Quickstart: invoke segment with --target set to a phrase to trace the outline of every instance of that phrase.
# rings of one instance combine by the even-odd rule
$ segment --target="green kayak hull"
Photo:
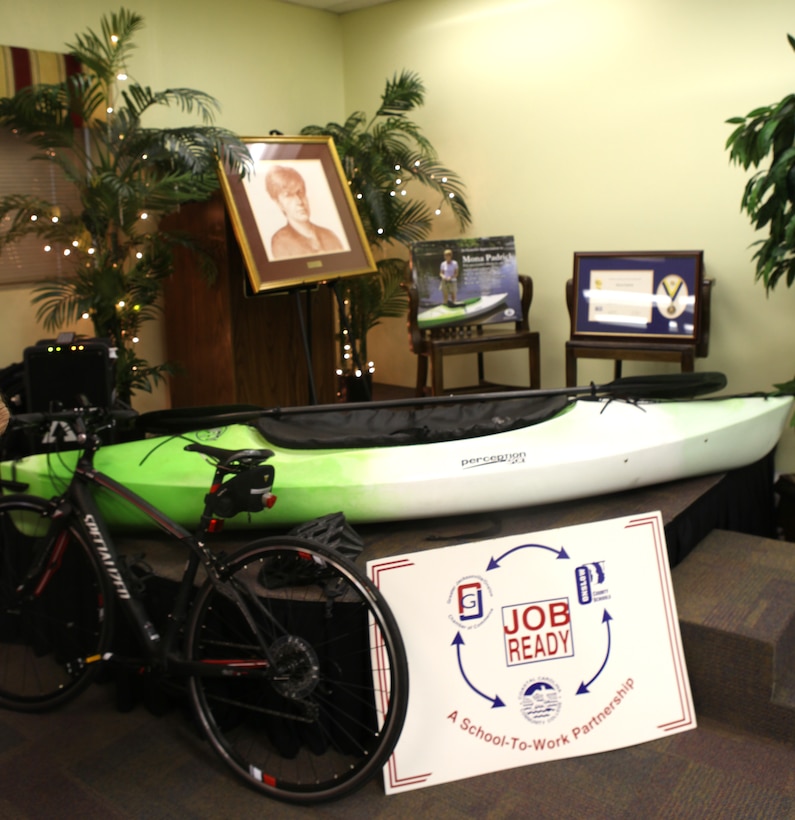
[[[197,524],[215,469],[202,455],[183,449],[189,441],[201,441],[227,449],[272,448],[277,503],[269,510],[229,519],[227,527],[264,528],[292,525],[341,511],[352,524],[461,514],[540,505],[613,492],[742,467],[760,459],[774,449],[791,412],[791,397],[733,397],[720,399],[631,403],[605,400],[577,400],[546,421],[515,430],[463,439],[402,446],[299,449],[284,447],[267,440],[255,425],[240,424],[105,446],[97,453],[95,465],[188,528]],[[75,452],[40,454],[0,464],[0,477],[28,485],[28,493],[48,497],[60,492],[68,480],[76,458]],[[138,527],[150,525],[140,512],[101,491],[97,497],[103,512],[113,526]]]

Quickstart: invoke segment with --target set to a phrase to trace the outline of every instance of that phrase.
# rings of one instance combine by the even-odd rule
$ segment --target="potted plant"
[[[741,209],[747,213],[756,229],[767,229],[769,236],[754,243],[758,247],[753,257],[756,261],[755,279],[763,281],[766,291],[770,292],[782,279],[790,288],[795,281],[795,94],[789,94],[780,101],[754,109],[744,117],[733,117],[726,122],[736,126],[726,143],[731,160],[747,170],[752,167],[756,169],[769,158],[767,166],[755,172],[746,183],[741,202]],[[795,393],[795,379],[777,386],[782,392]],[[791,48],[795,51],[795,37],[788,34],[787,38]]]
[[[795,281],[795,94],[788,94],[780,101],[754,109],[745,116],[731,118],[726,122],[736,126],[726,143],[731,160],[746,169],[757,168],[769,159],[767,166],[755,172],[746,183],[741,202],[741,209],[747,213],[756,229],[767,229],[768,237],[753,243],[758,247],[753,257],[756,261],[755,279],[762,280],[768,294],[782,279],[789,288]],[[779,523],[787,540],[795,540],[795,476],[785,473],[774,485],[779,497],[778,511]],[[795,378],[776,386],[782,394],[795,394]],[[791,48],[795,51],[795,38],[788,33],[787,38]],[[795,416],[790,423],[795,425]]]
[[[764,282],[766,290],[771,291],[783,277],[788,287],[795,282],[795,165],[795,94],[789,94],[778,102],[755,109],[745,116],[731,118],[727,122],[736,126],[726,143],[731,160],[747,170],[751,167],[757,168],[770,157],[769,165],[753,174],[746,184],[741,202],[741,209],[747,213],[756,229],[768,229],[768,237],[754,243],[758,247],[753,257],[756,261],[756,279]],[[791,47],[795,50],[795,37],[787,35]]]
[[[340,296],[340,337],[341,375],[349,380],[372,372],[367,345],[368,332],[383,318],[403,316],[406,311],[406,299],[401,284],[405,279],[407,264],[404,251],[411,243],[423,240],[431,233],[434,219],[445,209],[450,209],[461,231],[470,224],[471,218],[460,177],[440,163],[432,145],[409,115],[424,104],[425,88],[418,74],[405,70],[387,81],[378,109],[370,118],[362,111],[355,111],[342,123],[329,122],[325,126],[311,125],[303,128],[300,134],[332,136],[338,153],[368,241],[376,258],[377,272],[343,280]],[[367,394],[366,386],[356,394]]]
[[[245,145],[231,132],[213,125],[219,102],[205,93],[187,88],[170,88],[158,93],[127,78],[128,61],[134,48],[134,35],[144,26],[141,16],[124,9],[102,18],[99,35],[90,29],[67,47],[83,68],[60,83],[31,85],[0,101],[0,124],[28,139],[37,151],[34,158],[56,164],[75,190],[78,207],[70,208],[20,193],[0,198],[0,220],[7,219],[8,227],[0,236],[0,249],[30,234],[41,237],[54,252],[67,252],[71,272],[64,278],[37,286],[33,300],[38,306],[37,316],[48,331],[57,330],[82,317],[91,317],[96,337],[108,339],[117,352],[116,375],[117,399],[127,403],[135,390],[150,390],[170,369],[168,364],[151,364],[138,356],[135,347],[142,324],[156,316],[163,283],[171,270],[173,252],[178,246],[192,249],[209,264],[194,239],[160,229],[159,219],[185,202],[206,199],[218,186],[216,167],[219,159],[241,174],[248,170],[250,159]],[[142,122],[148,110],[176,105],[183,113],[198,115],[202,124],[173,128],[146,128]]]

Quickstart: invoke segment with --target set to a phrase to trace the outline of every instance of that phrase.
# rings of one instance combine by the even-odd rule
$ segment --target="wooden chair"
[[[698,339],[676,342],[667,340],[645,341],[641,339],[613,340],[598,340],[570,339],[565,343],[566,369],[566,387],[577,386],[577,358],[610,359],[615,360],[614,371],[614,378],[621,378],[623,360],[659,361],[680,363],[682,372],[694,372],[694,358],[708,356],[711,303],[710,299],[713,280],[704,278],[701,285],[700,308],[700,330]],[[573,280],[569,279],[566,284],[566,300],[570,318],[572,336],[574,332],[574,291]]]
[[[515,349],[527,349],[529,361],[529,387],[540,388],[540,344],[539,333],[530,330],[528,316],[533,294],[532,277],[519,275],[521,294],[521,317],[514,324],[513,332],[504,332],[505,323],[454,325],[422,330],[418,325],[419,295],[415,283],[404,283],[409,302],[408,325],[410,348],[418,357],[416,391],[417,396],[425,395],[430,362],[432,396],[444,394],[443,362],[446,356],[469,354],[476,354],[478,361],[478,384],[471,386],[455,388],[452,392],[458,393],[518,389],[514,386],[500,385],[485,381],[483,353]]]

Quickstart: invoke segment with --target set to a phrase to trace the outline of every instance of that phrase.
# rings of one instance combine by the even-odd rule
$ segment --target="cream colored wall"
[[[339,118],[343,111],[343,59],[339,16],[269,0],[227,0],[222,4],[205,0],[138,1],[125,5],[143,16],[145,26],[136,39],[137,47],[130,65],[130,74],[139,82],[158,90],[182,86],[201,90],[217,97],[223,108],[216,122],[246,136],[266,135],[272,128],[291,134],[306,124]],[[92,28],[98,32],[100,17],[120,7],[106,1],[60,2],[49,0],[23,5],[13,0],[0,0],[1,44],[63,52],[76,33]],[[0,367],[21,360],[25,346],[52,335],[37,324],[28,288],[0,288]],[[141,354],[152,362],[165,360],[161,325],[150,323],[142,335]],[[153,394],[139,393],[133,403],[138,410],[160,409],[168,404],[167,390],[158,387]],[[181,122],[176,111],[163,111],[149,121],[151,125],[172,125]],[[84,322],[71,329],[91,334],[90,323]]]
[[[696,367],[726,372],[731,391],[766,390],[795,372],[795,293],[783,288],[768,298],[762,286],[754,283],[751,243],[756,237],[738,208],[746,174],[730,164],[723,145],[731,130],[724,121],[792,92],[795,59],[785,35],[795,31],[791,0],[760,0],[754,3],[720,0],[477,0],[401,0],[343,17],[346,109],[368,107],[379,94],[384,78],[405,67],[419,72],[427,87],[426,105],[417,118],[447,164],[464,176],[475,218],[469,235],[514,234],[520,270],[534,276],[533,326],[541,332],[543,386],[564,385],[564,344],[569,332],[564,290],[576,251],[704,250],[707,275],[715,279],[710,356]],[[414,372],[400,321],[370,347],[382,381],[393,375],[410,385]],[[580,360],[579,382],[605,382],[613,376],[610,363]],[[795,434],[785,432],[778,462],[789,471],[795,469]],[[624,371],[628,375],[650,366],[627,362]],[[524,373],[524,363],[514,363],[514,376]]]

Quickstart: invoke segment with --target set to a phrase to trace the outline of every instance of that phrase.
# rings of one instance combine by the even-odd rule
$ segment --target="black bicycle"
[[[319,542],[292,536],[259,538],[227,557],[205,543],[220,519],[263,510],[270,503],[275,473],[268,450],[229,451],[195,442],[185,446],[213,463],[214,474],[196,533],[192,534],[129,489],[92,466],[104,430],[114,426],[112,415],[94,410],[15,416],[13,424],[66,424],[74,431],[82,450],[69,485],[53,500],[22,494],[0,496],[0,705],[16,710],[43,711],[62,705],[84,689],[104,664],[118,663],[185,682],[196,720],[217,753],[243,781],[273,798],[306,805],[342,797],[363,785],[383,767],[397,742],[404,721],[408,695],[408,667],[399,629],[382,595],[351,560]],[[188,559],[162,636],[148,610],[140,579],[119,553],[93,495],[108,492],[139,509],[162,531],[185,546]],[[112,649],[116,609],[123,612],[141,644],[140,657],[121,656]]]

